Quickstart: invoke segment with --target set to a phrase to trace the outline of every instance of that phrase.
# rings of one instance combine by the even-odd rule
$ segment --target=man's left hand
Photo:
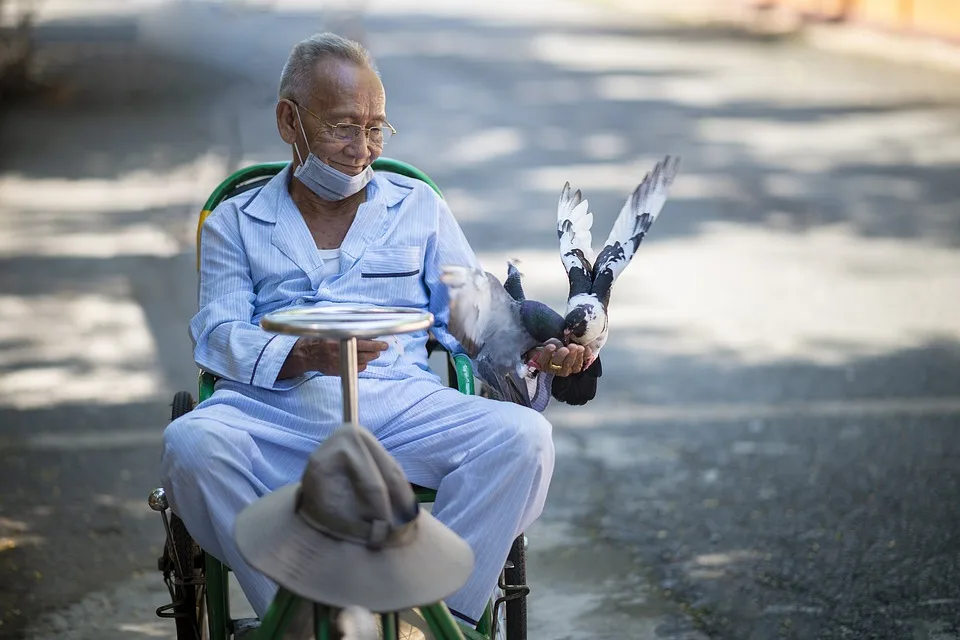
[[[531,350],[529,364],[545,372],[555,376],[566,377],[581,372],[585,362],[589,361],[590,352],[589,348],[575,344],[564,345],[560,340],[550,339],[541,347]]]

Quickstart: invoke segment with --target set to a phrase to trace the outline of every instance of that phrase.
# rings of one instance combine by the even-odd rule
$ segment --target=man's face
[[[331,60],[317,65],[313,92],[308,103],[299,110],[299,121],[294,105],[283,101],[278,108],[278,123],[283,139],[289,144],[296,143],[303,158],[311,151],[323,162],[348,175],[357,175],[379,157],[382,151],[382,144],[372,141],[367,133],[357,136],[351,143],[338,140],[333,133],[332,126],[343,123],[359,125],[366,127],[386,125],[384,88],[373,69],[347,62]]]

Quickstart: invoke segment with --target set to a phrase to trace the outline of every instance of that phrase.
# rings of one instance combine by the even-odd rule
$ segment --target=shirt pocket
[[[422,248],[415,246],[396,246],[368,247],[360,260],[360,268],[361,286],[366,294],[372,298],[375,303],[387,306],[422,307],[427,304],[427,297],[422,278]]]
[[[365,251],[361,259],[361,277],[367,279],[382,279],[397,280],[406,278],[416,280],[421,271],[421,257],[420,248],[415,246],[390,246],[386,247],[371,247]]]

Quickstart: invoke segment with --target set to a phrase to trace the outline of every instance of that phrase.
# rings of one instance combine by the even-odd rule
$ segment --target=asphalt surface
[[[877,638],[960,639],[960,251],[960,82],[949,74],[820,52],[785,39],[636,18],[601,3],[487,2],[469,9],[438,2],[368,2],[363,16],[292,0],[228,7],[200,2],[49,3],[38,32],[43,76],[59,89],[39,102],[3,106],[0,127],[0,638],[172,638],[173,626],[152,616],[166,596],[155,567],[163,532],[145,497],[156,483],[160,436],[174,390],[196,388],[186,326],[196,301],[192,225],[202,202],[221,177],[244,163],[287,158],[272,117],[279,68],[295,40],[328,27],[363,39],[378,58],[397,135],[387,153],[419,165],[438,182],[488,269],[502,275],[508,257],[520,257],[528,293],[558,306],[565,293],[552,228],[556,198],[565,180],[584,190],[595,212],[595,242],[600,243],[633,183],[664,153],[683,156],[682,173],[662,217],[614,292],[611,334],[599,398],[586,408],[550,407],[559,459],[546,513],[530,532],[531,638],[664,639]]]

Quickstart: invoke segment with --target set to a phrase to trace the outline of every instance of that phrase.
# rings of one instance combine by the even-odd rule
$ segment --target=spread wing
[[[557,228],[560,246],[561,261],[568,275],[570,289],[569,298],[582,293],[590,293],[594,258],[592,247],[592,231],[593,215],[589,210],[589,205],[579,190],[572,192],[568,181],[564,186],[558,203]]]
[[[673,159],[668,155],[663,161],[657,163],[652,171],[646,175],[623,206],[605,243],[597,258],[593,273],[593,293],[602,300],[606,298],[613,283],[631,260],[648,230],[660,213],[667,199],[669,189],[673,182],[678,170],[679,158]]]
[[[451,334],[459,341],[470,357],[476,359],[482,352],[494,366],[505,370],[513,368],[527,350],[536,344],[520,321],[518,303],[509,296],[497,278],[485,271],[459,266],[443,266],[441,279],[448,287],[450,302],[450,317],[448,326]]]

